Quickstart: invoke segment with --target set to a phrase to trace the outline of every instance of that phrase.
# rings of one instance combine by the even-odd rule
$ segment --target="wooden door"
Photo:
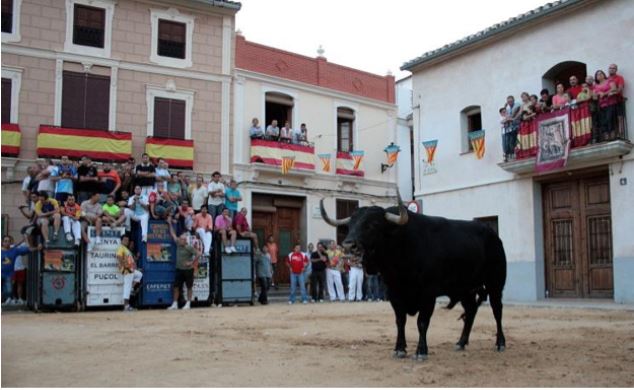
[[[543,189],[547,288],[551,297],[600,298],[612,297],[613,292],[611,217],[610,210],[609,177],[602,175],[545,184]]]

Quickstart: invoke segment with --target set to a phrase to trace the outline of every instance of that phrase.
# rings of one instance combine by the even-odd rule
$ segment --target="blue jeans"
[[[2,296],[2,302],[3,302],[12,297],[12,284],[11,277],[3,277],[1,278],[2,286],[2,292],[1,290]]]
[[[290,276],[290,280],[291,288],[289,300],[291,302],[295,302],[295,295],[298,283],[300,288],[301,293],[302,301],[308,301],[306,290],[304,274],[303,273],[295,274],[291,272]]]
[[[372,300],[376,300],[380,298],[379,277],[378,275],[368,275],[367,285],[368,291],[367,297]]]

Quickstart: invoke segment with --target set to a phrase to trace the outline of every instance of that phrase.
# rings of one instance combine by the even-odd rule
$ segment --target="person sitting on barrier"
[[[80,205],[76,203],[74,195],[68,195],[64,206],[61,210],[64,233],[67,241],[74,241],[74,246],[79,246],[82,236],[81,221],[81,209]]]
[[[27,205],[22,205],[18,207],[19,210],[24,217],[28,220],[28,224],[24,226],[20,229],[20,232],[30,244],[31,246],[35,245],[36,240],[39,230],[36,222],[37,218],[35,214],[35,205],[38,200],[38,196],[36,192],[31,192],[29,195],[30,199]]]
[[[98,172],[99,183],[101,183],[100,187],[100,191],[101,195],[100,202],[103,203],[107,201],[107,196],[110,195],[114,196],[117,192],[121,186],[121,180],[119,175],[117,171],[113,169],[112,164],[108,163],[104,163],[103,169]]]
[[[53,240],[56,240],[58,235],[61,223],[61,216],[58,202],[54,199],[49,197],[49,194],[45,191],[40,191],[38,194],[38,201],[35,206],[35,214],[37,217],[37,223],[40,227],[46,246],[50,245],[49,236],[49,232],[48,228],[51,221],[53,222],[54,231],[53,232]]]
[[[199,236],[203,243],[203,252],[205,256],[210,256],[210,252],[212,247],[213,233],[213,220],[210,214],[208,213],[206,208],[202,206],[200,213],[194,215],[193,228],[198,236]]]
[[[268,293],[269,287],[271,283],[272,272],[271,263],[271,258],[268,252],[268,248],[265,244],[259,252],[259,248],[256,257],[256,276],[261,290],[258,297],[258,302],[263,305],[268,305]]]
[[[214,228],[216,232],[220,233],[224,247],[225,253],[229,254],[238,252],[235,246],[237,233],[232,227],[232,220],[229,214],[229,209],[224,209],[221,214],[217,216],[214,222]]]
[[[177,221],[179,225],[179,229],[182,231],[191,231],[193,227],[194,223],[194,211],[192,207],[190,207],[188,199],[182,199],[180,205],[177,209],[176,216]],[[172,194],[171,196],[173,197],[176,195]]]
[[[124,223],[126,218],[125,214],[123,212],[118,205],[114,200],[114,195],[108,194],[106,199],[106,203],[102,207],[103,214],[102,215],[102,220],[104,224],[110,225],[110,227],[114,228]]]
[[[41,244],[36,247],[13,245],[14,241],[13,237],[9,235],[5,235],[2,239],[1,255],[2,265],[1,273],[2,299],[2,305],[13,304],[19,304],[19,302],[14,302],[11,298],[13,288],[12,287],[12,280],[14,273],[14,267],[17,257],[42,249],[42,245]]]
[[[116,256],[119,266],[119,270],[123,276],[123,289],[124,311],[130,311],[135,310],[129,306],[129,302],[130,296],[134,286],[139,284],[143,276],[143,275],[140,271],[136,269],[136,263],[133,255],[129,248],[130,242],[130,235],[124,234],[121,238],[120,244],[116,252]]]
[[[171,222],[172,217],[176,211],[178,206],[172,201],[171,196],[168,191],[160,191],[158,192],[153,192],[149,195],[150,199],[149,203],[150,207],[150,212],[152,219],[161,220],[165,220]],[[155,201],[151,201],[153,196],[155,197]]]
[[[194,274],[194,263],[198,260],[201,255],[201,251],[188,244],[189,233],[184,233],[177,237],[173,227],[170,223],[169,225],[170,233],[177,245],[176,256],[176,271],[173,292],[173,303],[167,310],[173,310],[178,309],[178,303],[181,289],[185,283],[187,290],[187,301],[183,307],[184,311],[190,309],[190,304],[192,299]]]
[[[101,243],[101,231],[102,221],[101,217],[103,213],[102,207],[99,201],[100,195],[96,192],[92,192],[88,200],[81,203],[82,217],[84,222],[82,228],[84,236],[88,245],[88,251],[92,250],[93,245]],[[89,224],[95,226],[96,232],[96,237],[94,241],[89,238],[87,234],[87,228]]]
[[[255,252],[257,253],[260,251],[258,238],[256,233],[252,232],[246,217],[247,215],[247,210],[244,206],[236,215],[234,219],[234,227],[236,231],[238,236],[245,238],[249,238],[253,240],[253,244],[255,248]]]
[[[126,222],[126,226],[130,226],[130,219],[139,222],[141,229],[142,239],[143,243],[147,241],[147,237],[149,218],[148,207],[148,197],[142,194],[143,190],[140,185],[136,185],[134,189],[134,195],[128,200],[128,208],[132,211],[125,214],[129,218]]]

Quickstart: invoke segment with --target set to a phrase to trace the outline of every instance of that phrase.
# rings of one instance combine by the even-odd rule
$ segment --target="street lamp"
[[[386,154],[387,158],[387,164],[381,162],[381,173],[384,173],[388,169],[394,166],[398,158],[398,154],[401,150],[399,146],[394,144],[392,141],[384,150]]]

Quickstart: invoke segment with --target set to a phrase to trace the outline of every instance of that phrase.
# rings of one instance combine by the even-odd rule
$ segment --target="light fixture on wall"
[[[386,154],[387,158],[387,163],[381,163],[381,173],[384,173],[388,169],[394,166],[398,158],[398,154],[401,150],[399,146],[394,144],[392,141],[384,150]]]

